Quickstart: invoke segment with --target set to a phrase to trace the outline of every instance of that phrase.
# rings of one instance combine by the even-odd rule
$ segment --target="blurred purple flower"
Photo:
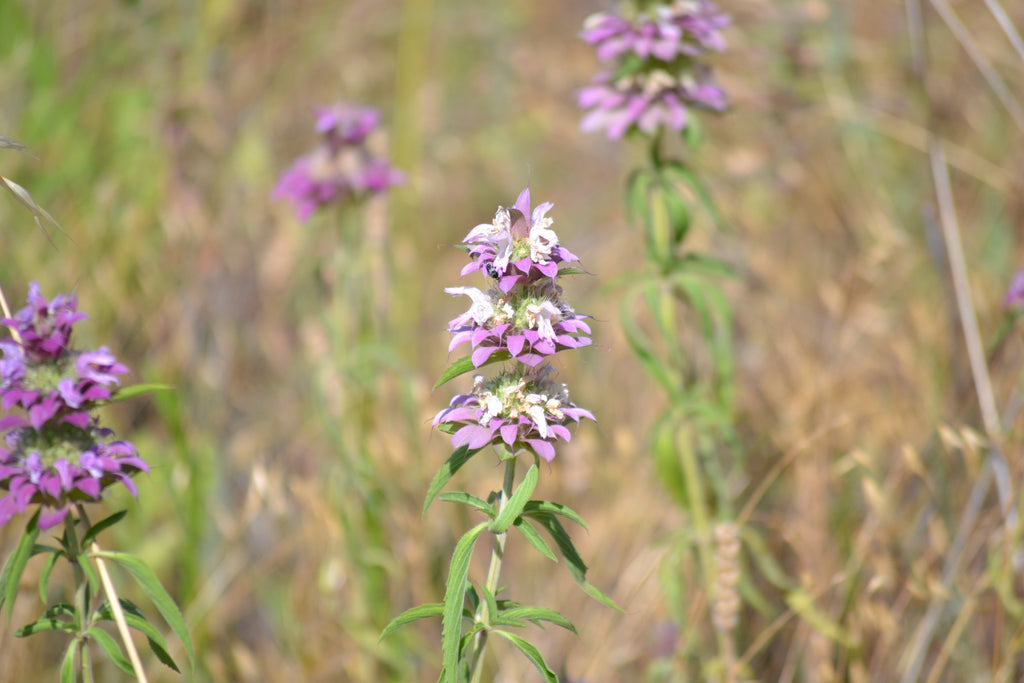
[[[594,14],[586,20],[581,37],[596,48],[600,61],[614,62],[613,68],[596,75],[590,85],[577,91],[577,105],[588,111],[580,126],[585,132],[604,130],[610,139],[617,140],[633,129],[652,136],[661,126],[681,133],[689,124],[689,108],[698,107],[720,112],[727,107],[727,96],[713,81],[702,57],[708,50],[721,51],[726,46],[720,30],[730,23],[729,17],[718,10],[715,4],[704,0],[678,0],[629,17],[606,13]]]
[[[587,43],[596,47],[600,61],[609,61],[631,53],[642,59],[653,57],[664,62],[670,62],[681,56],[696,57],[709,50],[722,51],[727,46],[720,30],[731,24],[729,16],[720,12],[714,3],[703,0],[681,0],[656,7],[653,14],[642,13],[633,20],[611,13],[598,13],[586,18],[581,36]]]
[[[547,377],[553,370],[548,364],[526,374],[516,371],[502,374],[488,381],[477,374],[473,393],[455,396],[448,407],[435,416],[433,424],[453,433],[452,444],[455,449],[465,446],[472,450],[478,450],[488,445],[503,446],[514,452],[527,448],[550,463],[555,456],[554,442],[560,439],[570,441],[572,434],[564,424],[573,419],[577,424],[581,418],[596,419],[590,412],[569,402],[567,385],[553,382]]]
[[[1009,309],[1024,310],[1024,270],[1018,270],[1015,274],[1007,291],[1004,298],[1004,306]]]
[[[74,296],[58,296],[49,302],[40,294],[38,284],[31,283],[27,306],[0,323],[12,330],[13,339],[0,342],[0,403],[5,411],[17,405],[27,411],[27,417],[12,414],[0,419],[0,430],[4,431],[0,455],[0,489],[9,492],[0,499],[0,525],[35,503],[42,507],[38,527],[45,529],[62,521],[73,503],[99,500],[104,487],[121,481],[134,496],[137,490],[129,477],[137,471],[149,471],[132,444],[124,441],[110,441],[113,431],[101,428],[90,412],[98,402],[111,399],[111,389],[120,383],[118,376],[128,371],[104,346],[95,351],[77,351],[70,347],[72,325],[86,316],[78,312]]]
[[[319,108],[316,113],[316,131],[321,137],[321,144],[312,152],[301,157],[283,173],[272,193],[273,198],[288,198],[295,207],[299,220],[305,222],[319,207],[334,203],[352,202],[384,191],[391,187],[405,182],[407,176],[403,172],[392,167],[387,160],[374,156],[366,145],[366,139],[379,122],[379,113],[375,109],[342,103],[334,106]]]

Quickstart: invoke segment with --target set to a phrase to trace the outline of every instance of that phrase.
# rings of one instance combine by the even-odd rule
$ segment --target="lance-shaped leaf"
[[[493,505],[477,497],[465,492],[458,491],[445,493],[439,496],[439,500],[450,502],[461,503],[480,510],[489,516],[489,518],[494,519],[497,513]]]
[[[61,667],[59,675],[60,683],[75,683],[75,664],[77,645],[77,641],[73,640],[69,645],[66,651]]]
[[[99,533],[120,521],[127,513],[127,510],[122,510],[111,515],[98,522],[90,528],[88,532],[82,537],[82,546],[87,547],[97,537]]]
[[[31,212],[38,227],[49,239],[49,235],[42,223],[41,216],[54,225],[59,230],[63,231],[59,224],[46,210],[39,206],[28,191],[23,187],[5,176],[0,175],[0,185],[7,189],[13,196]]]
[[[110,634],[95,625],[87,631],[88,636],[97,642],[109,658],[116,666],[129,675],[134,675],[135,672],[131,663],[123,653],[119,644]]]
[[[120,599],[123,615],[128,626],[144,634],[153,653],[161,662],[179,674],[181,672],[167,651],[167,645],[162,635],[145,617],[137,605],[126,599]],[[115,621],[109,602],[104,602],[97,613],[98,618],[102,620]]]
[[[466,593],[468,572],[473,549],[479,536],[487,526],[489,522],[482,522],[466,533],[457,544],[451,560],[443,605],[442,624],[442,645],[443,667],[449,673],[451,682],[455,683],[459,664],[462,612]]]
[[[454,475],[479,449],[471,450],[466,446],[462,446],[454,452],[442,466],[432,481],[428,489],[428,493],[424,503],[422,515],[425,515],[431,503],[440,491]]]
[[[558,683],[557,675],[549,668],[538,649],[533,645],[518,635],[498,629],[490,631],[501,636],[513,643],[534,665],[548,683]]]
[[[564,517],[578,524],[586,530],[588,527],[580,515],[567,506],[556,502],[537,500],[530,500],[524,507],[524,513],[537,512],[546,512]]]
[[[151,393],[159,392],[174,391],[175,387],[166,384],[154,383],[147,383],[121,387],[114,391],[108,402],[110,403],[127,400],[133,398]]]
[[[539,475],[539,470],[535,462],[530,467],[519,486],[513,493],[495,520],[490,524],[489,529],[492,533],[498,534],[505,533],[514,520],[519,517],[538,483]]]
[[[506,350],[493,353],[485,362],[478,366],[473,365],[471,356],[467,356],[454,361],[442,374],[433,387],[434,390],[438,388],[454,378],[466,373],[478,370],[494,363],[507,361],[511,358],[511,354]]]
[[[65,603],[60,603],[47,609],[41,617],[35,621],[16,630],[15,637],[26,637],[38,632],[56,630],[74,633],[77,628],[77,612],[72,605]],[[61,616],[70,617],[70,620],[60,618]]]
[[[546,557],[557,563],[557,559],[550,547],[540,534],[525,517],[521,516],[514,522],[514,527],[520,531],[530,544]]]
[[[578,633],[572,623],[558,612],[548,608],[524,606],[517,606],[501,613],[501,619],[526,620],[538,625],[546,621],[561,627],[574,633]],[[497,626],[499,622],[495,622]]]
[[[621,612],[624,611],[614,601],[586,580],[587,567],[575,548],[570,537],[554,514],[546,512],[533,511],[525,514],[536,520],[548,530],[559,549],[575,581],[585,593],[600,602]]]
[[[103,551],[89,552],[89,557],[100,557],[112,560],[127,570],[137,581],[184,646],[189,660],[190,667],[194,669],[195,655],[192,641],[183,616],[174,601],[162,586],[154,573],[141,559],[126,553]]]
[[[393,619],[383,630],[377,642],[379,642],[403,626],[407,624],[420,619],[438,616],[442,616],[444,607],[443,603],[431,603],[414,607],[405,611]]]
[[[36,545],[35,541],[40,533],[37,524],[39,513],[38,509],[30,520],[15,550],[8,559],[0,576],[0,610],[6,604],[8,608],[8,624],[10,620],[21,577],[29,560],[35,552]]]

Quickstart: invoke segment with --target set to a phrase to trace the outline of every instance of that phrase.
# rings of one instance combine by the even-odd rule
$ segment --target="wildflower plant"
[[[434,388],[464,374],[474,373],[472,391],[455,396],[434,418],[433,425],[451,436],[454,451],[430,484],[424,507],[424,515],[434,499],[463,504],[487,517],[462,536],[453,553],[443,602],[415,607],[398,616],[384,629],[381,639],[411,621],[427,617],[442,616],[442,681],[481,681],[486,644],[491,636],[503,637],[520,650],[549,681],[558,680],[533,643],[506,629],[548,622],[575,632],[574,625],[553,609],[526,606],[501,595],[500,573],[510,531],[518,531],[532,547],[554,562],[558,558],[539,530],[549,533],[575,581],[593,598],[617,608],[611,600],[586,580],[586,568],[560,518],[585,526],[578,513],[559,503],[531,498],[539,482],[540,461],[553,462],[559,441],[571,441],[572,427],[595,416],[571,401],[567,385],[556,381],[550,360],[560,351],[590,345],[590,325],[564,299],[559,279],[582,271],[573,264],[579,259],[562,246],[547,214],[553,206],[546,202],[531,210],[529,189],[523,191],[511,208],[499,208],[492,222],[475,226],[461,244],[471,259],[461,275],[479,272],[487,277],[490,288],[456,287],[445,289],[450,295],[470,297],[470,309],[450,321],[451,351],[469,342],[473,351],[449,365]],[[440,492],[449,481],[476,454],[489,447],[505,466],[502,487],[484,499],[466,492]],[[470,560],[476,544],[485,531],[494,536],[491,560],[484,584],[473,584],[469,578]],[[490,377],[475,371],[505,361],[504,371]],[[516,468],[521,462],[527,471],[516,486]]]
[[[184,644],[192,661],[191,643],[182,616],[151,570],[138,558],[127,553],[103,551],[95,541],[99,533],[125,518],[124,509],[92,524],[85,504],[100,502],[106,490],[121,485],[135,497],[138,491],[131,477],[150,470],[131,442],[115,439],[113,430],[102,426],[95,411],[103,405],[148,391],[155,387],[121,387],[120,376],[129,372],[105,346],[95,350],[79,350],[72,346],[73,325],[84,318],[74,296],[60,295],[47,301],[36,282],[30,285],[27,306],[0,321],[11,337],[0,341],[0,405],[8,414],[0,420],[0,491],[0,524],[6,524],[19,514],[31,515],[20,542],[0,575],[0,608],[7,604],[9,618],[22,573],[32,556],[49,555],[41,575],[39,593],[44,603],[48,601],[48,586],[57,562],[64,558],[71,565],[75,582],[74,601],[55,603],[38,620],[19,629],[15,635],[26,636],[42,631],[59,630],[72,635],[61,669],[61,680],[76,681],[76,662],[83,680],[93,680],[89,643],[96,642],[118,668],[143,678],[141,664],[127,631],[128,626],[144,634],[156,658],[178,671],[161,634],[132,602],[117,597],[103,560],[114,561],[134,576]],[[99,624],[114,620],[121,629],[128,658],[114,639]],[[60,528],[55,546],[38,543],[40,533]]]
[[[604,132],[611,141],[628,138],[647,146],[649,164],[632,172],[626,184],[626,214],[643,228],[647,265],[645,271],[630,277],[619,315],[627,339],[641,365],[667,395],[667,407],[652,426],[652,449],[659,479],[690,518],[694,534],[683,534],[667,571],[670,591],[680,592],[679,565],[694,555],[711,604],[709,610],[721,664],[729,680],[737,674],[731,634],[739,607],[736,576],[723,581],[712,532],[716,524],[734,524],[733,498],[737,476],[741,473],[740,452],[734,427],[733,387],[732,308],[719,282],[733,272],[727,262],[691,250],[687,239],[696,218],[709,218],[716,227],[723,224],[709,192],[686,160],[668,158],[664,150],[673,134],[691,149],[699,144],[697,113],[725,111],[729,99],[712,77],[708,58],[727,47],[721,32],[731,20],[708,0],[620,2],[619,12],[603,12],[587,18],[580,36],[595,49],[605,68],[577,93],[577,102],[585,112],[580,129]],[[673,604],[675,618],[687,629],[694,629],[687,609]],[[698,331],[700,342],[696,347],[683,335],[687,324]],[[733,534],[749,539],[750,530],[743,528]],[[686,639],[699,642],[700,635],[694,631]]]

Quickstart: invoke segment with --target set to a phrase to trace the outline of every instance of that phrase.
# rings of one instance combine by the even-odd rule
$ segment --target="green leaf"
[[[622,608],[597,588],[588,582],[585,578],[587,567],[573,545],[570,537],[554,514],[543,512],[530,512],[529,516],[535,519],[548,530],[559,549],[573,578],[585,593],[605,605],[622,612]]]
[[[635,223],[639,221],[645,224],[648,220],[648,211],[647,192],[653,181],[653,174],[643,168],[632,173],[627,181],[625,202],[628,221]]]
[[[513,526],[521,532],[530,544],[546,557],[557,563],[557,559],[550,547],[540,534],[526,518],[521,516],[515,521]]]
[[[133,676],[135,673],[131,663],[123,653],[119,644],[111,635],[98,627],[94,626],[87,631],[87,635],[93,638],[100,646],[106,654],[109,659],[119,668],[126,673]]]
[[[853,634],[831,619],[815,605],[815,601],[809,592],[803,589],[799,589],[789,592],[785,597],[786,602],[791,609],[818,632],[846,648],[852,648],[856,646],[856,640]]]
[[[420,619],[438,616],[442,616],[444,607],[443,603],[432,603],[414,607],[407,610],[393,619],[383,630],[377,642],[379,642],[403,626],[407,624]]]
[[[487,610],[486,609],[487,619],[482,621],[479,625],[482,629],[489,629],[494,621],[492,621],[499,613],[498,605],[493,594],[485,586],[481,586],[481,590]]]
[[[162,635],[145,617],[137,606],[127,599],[120,599],[124,619],[128,626],[146,635],[150,649],[161,662],[179,674],[181,672],[167,651],[167,645]],[[98,617],[104,620],[115,621],[114,615],[109,602],[104,602],[98,611]]]
[[[60,683],[75,683],[75,656],[77,648],[77,639],[71,642],[68,647],[61,665],[60,674]]]
[[[571,275],[584,274],[589,274],[588,271],[578,267],[567,266],[562,268],[557,272],[559,277]]]
[[[502,613],[502,616],[514,619],[530,621],[538,625],[544,621],[554,624],[572,632],[577,633],[576,629],[572,623],[558,612],[548,608],[524,606],[517,606]]]
[[[48,602],[48,588],[51,575],[57,560],[61,557],[66,555],[63,550],[51,549],[51,554],[47,559],[41,571],[38,588],[41,600],[44,604]]]
[[[17,637],[27,637],[39,632],[46,631],[62,631],[72,633],[76,632],[74,625],[68,622],[54,617],[45,616],[16,630],[14,634]]]
[[[467,583],[467,577],[473,549],[479,536],[487,526],[489,522],[482,522],[466,533],[457,544],[452,556],[446,588],[442,618],[442,652],[444,669],[449,672],[457,672],[460,652],[459,643],[461,635],[461,618]]]
[[[126,400],[150,393],[169,391],[174,391],[177,389],[170,385],[154,383],[148,383],[122,387],[114,391],[109,402],[111,403]]]
[[[465,492],[458,491],[441,494],[438,499],[445,502],[461,503],[480,510],[489,516],[489,518],[494,519],[497,513],[493,505],[477,497]]]
[[[546,512],[564,517],[578,524],[586,530],[587,526],[581,516],[567,506],[556,502],[537,500],[530,500],[524,507],[524,513],[537,512]]]
[[[678,411],[670,410],[659,418],[651,428],[652,440],[651,447],[654,458],[655,471],[658,479],[676,503],[685,509],[689,506],[689,497],[686,486],[685,475],[680,464],[675,441],[675,433],[679,418]]]
[[[442,466],[430,484],[422,513],[425,517],[427,510],[434,499],[440,491],[454,475],[479,449],[471,450],[466,446],[462,446],[454,452]]]
[[[31,517],[15,550],[8,559],[0,576],[0,611],[6,603],[8,610],[8,624],[12,615],[14,603],[16,598],[21,577],[29,560],[34,553],[36,542],[40,532],[37,525],[39,510]]]
[[[664,390],[668,394],[669,400],[674,402],[682,397],[682,392],[678,384],[679,380],[675,373],[669,372],[655,353],[653,344],[643,331],[636,312],[639,308],[636,303],[637,295],[636,286],[623,298],[620,307],[620,322],[627,341],[640,362],[643,368]]]
[[[534,665],[543,676],[548,683],[558,683],[557,675],[549,668],[539,651],[536,647],[521,637],[515,634],[506,631],[495,629],[490,632],[496,634],[505,638],[514,644]]]
[[[492,533],[499,534],[506,532],[508,528],[522,512],[537,485],[539,478],[539,470],[536,464],[532,464],[518,487],[513,493],[495,520],[490,524],[489,529]]]
[[[81,543],[82,547],[88,547],[93,540],[97,537],[99,533],[120,521],[127,513],[127,510],[122,510],[107,517],[93,525],[83,537]]]
[[[474,366],[472,362],[471,356],[466,356],[453,362],[442,374],[433,387],[435,390],[449,381],[465,373],[474,371],[492,364],[505,361],[511,359],[511,354],[507,351],[501,351],[493,354],[489,359],[479,366]]]
[[[140,559],[130,554],[106,551],[88,553],[92,557],[103,557],[116,562],[127,570],[137,581],[184,646],[189,659],[190,668],[194,669],[195,656],[192,642],[184,618],[174,601],[162,586],[153,571]]]

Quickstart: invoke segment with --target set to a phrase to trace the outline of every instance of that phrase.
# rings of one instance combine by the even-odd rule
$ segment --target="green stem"
[[[711,530],[701,478],[701,471],[691,436],[686,427],[680,427],[677,437],[677,446],[683,470],[690,507],[692,522],[697,539],[698,556],[709,600],[714,598],[715,561],[711,544]],[[718,652],[725,657],[733,651],[728,635],[716,629]],[[727,672],[726,680],[732,680],[732,672]]]
[[[487,591],[492,595],[496,595],[507,535],[507,533],[496,534],[485,586]],[[483,670],[482,662],[487,642],[488,633],[486,629],[478,632],[475,637],[471,662],[471,683],[480,683]],[[515,474],[516,458],[512,457],[505,461],[506,465],[502,490],[500,494],[497,511],[499,516],[513,493]],[[487,600],[481,600],[480,606],[478,610],[477,623],[489,624],[490,616]]]

